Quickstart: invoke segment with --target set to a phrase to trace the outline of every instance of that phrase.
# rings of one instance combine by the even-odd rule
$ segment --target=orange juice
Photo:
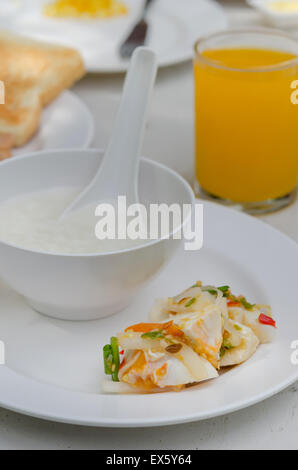
[[[291,83],[298,78],[298,73],[297,56],[290,53],[274,50],[242,47],[238,48],[208,49],[197,56],[194,63],[195,83],[195,97],[196,179],[202,189],[214,196],[240,203],[249,203],[283,197],[291,192],[297,184],[298,168],[298,106],[291,103]]]

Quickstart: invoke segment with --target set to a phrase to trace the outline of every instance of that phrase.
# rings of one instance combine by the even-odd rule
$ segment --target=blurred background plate
[[[73,93],[69,91],[64,91],[61,95],[52,102],[43,110],[39,128],[37,132],[27,144],[19,148],[13,150],[13,155],[22,155],[26,153],[43,150],[59,148],[86,148],[91,144],[94,134],[94,123],[92,115],[85,104]]]
[[[129,13],[125,16],[108,19],[55,19],[45,17],[42,12],[43,6],[53,0],[9,0],[13,7],[7,8],[7,0],[1,0],[0,11],[0,27],[35,38],[71,46],[79,50],[83,56],[88,72],[121,72],[127,70],[127,62],[119,57],[118,49],[137,19],[144,3],[139,0],[123,0],[129,9]],[[167,66],[187,60],[193,56],[192,47],[195,40],[199,37],[227,27],[227,19],[223,10],[214,0],[155,0],[148,12],[148,20],[150,24],[147,40],[147,44],[157,52],[160,66]]]

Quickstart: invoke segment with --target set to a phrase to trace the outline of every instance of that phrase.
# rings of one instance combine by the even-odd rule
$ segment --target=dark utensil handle
[[[146,0],[145,2],[144,9],[144,14],[148,8],[153,1],[154,0]]]

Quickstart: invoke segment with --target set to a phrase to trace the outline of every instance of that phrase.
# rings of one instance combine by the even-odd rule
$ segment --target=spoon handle
[[[117,199],[118,195],[125,195],[129,203],[137,202],[138,163],[141,151],[149,102],[155,80],[157,69],[157,61],[155,53],[151,50],[145,47],[140,47],[134,52],[131,62],[125,81],[121,102],[112,133],[109,145],[105,154],[104,160],[99,171],[101,182],[104,186],[100,194],[111,199]]]
[[[115,121],[110,140],[101,165],[90,183],[66,209],[60,218],[62,219],[71,212],[90,204],[109,203],[116,205],[118,196],[126,196],[128,204],[138,203],[138,187],[137,189],[139,159],[142,145],[149,101],[155,80],[157,69],[157,61],[156,54],[150,49],[146,47],[139,47],[133,54],[128,72],[125,80],[123,92],[118,113]]]

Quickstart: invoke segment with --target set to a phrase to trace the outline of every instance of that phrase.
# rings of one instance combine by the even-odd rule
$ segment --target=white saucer
[[[282,390],[298,379],[298,366],[292,365],[290,359],[292,353],[291,342],[297,339],[298,325],[297,307],[298,247],[296,243],[261,221],[238,212],[210,203],[204,203],[204,248],[199,252],[186,252],[182,249],[161,275],[136,298],[133,304],[121,313],[106,319],[90,322],[65,322],[41,316],[26,305],[22,298],[0,283],[0,339],[6,343],[6,366],[0,366],[0,406],[33,416],[64,422],[97,426],[132,427],[162,425],[193,421],[221,415],[254,404]],[[226,371],[217,379],[180,392],[145,395],[102,395],[100,386],[103,375],[102,348],[112,335],[131,323],[146,320],[148,311],[155,297],[173,295],[199,279],[216,285],[229,284],[235,293],[244,293],[250,301],[271,304],[278,327],[277,339],[271,344],[260,346],[255,355],[244,364]]]
[[[22,147],[13,150],[13,155],[21,155],[42,150],[61,148],[87,148],[92,142],[94,135],[94,123],[92,115],[86,105],[73,93],[69,91],[65,91],[43,110],[39,129],[29,142]]]
[[[103,20],[54,19],[45,17],[42,13],[42,5],[53,0],[26,0],[11,12],[2,6],[3,13],[0,17],[0,27],[8,29],[35,38],[71,46],[79,50],[83,56],[87,70],[95,72],[121,72],[127,69],[128,62],[120,58],[118,52],[119,46],[128,33],[138,17],[142,6],[142,0],[123,0],[129,9],[129,14],[122,17]],[[155,0],[147,15],[150,25],[147,44],[157,52],[160,66],[165,66],[181,62],[190,59],[193,54],[193,44],[198,37],[227,27],[227,20],[222,7],[212,0]]]

